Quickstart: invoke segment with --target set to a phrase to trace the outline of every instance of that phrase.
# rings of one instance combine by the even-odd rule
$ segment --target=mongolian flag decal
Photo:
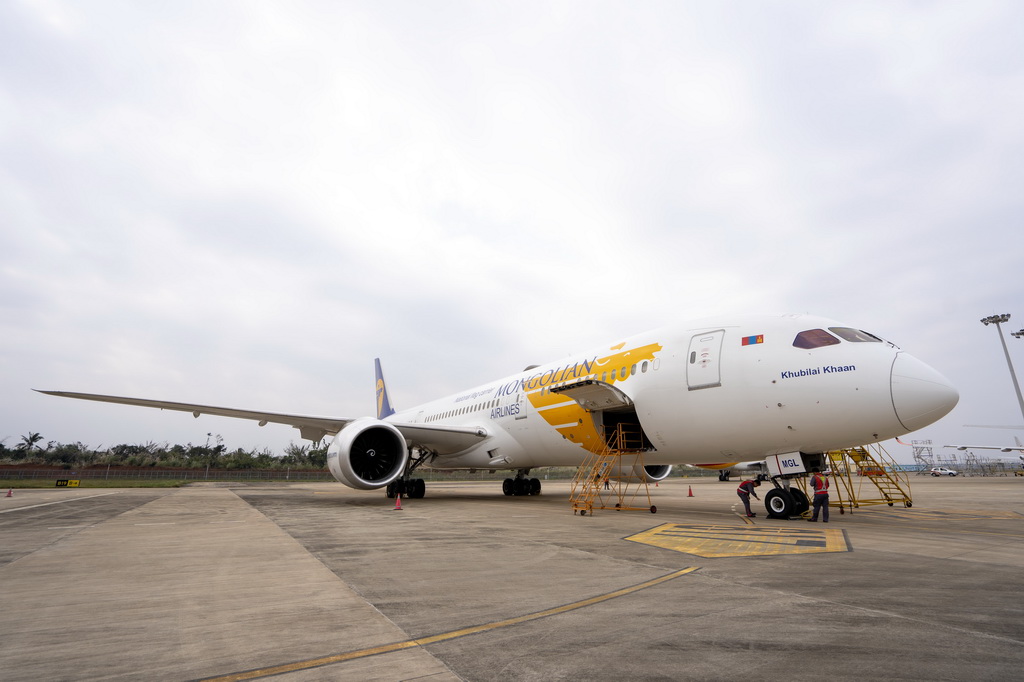
[[[764,342],[764,334],[759,335],[742,337],[742,341],[741,345],[746,346],[760,344]]]

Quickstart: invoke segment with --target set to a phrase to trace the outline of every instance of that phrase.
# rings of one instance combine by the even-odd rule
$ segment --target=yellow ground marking
[[[952,510],[927,510],[916,508],[912,509],[898,508],[881,508],[887,513],[897,515],[904,518],[913,518],[922,519],[929,518],[947,520],[966,519],[974,520],[1023,519],[1024,515],[1017,512],[1009,511],[1000,512],[996,511]],[[850,513],[859,513],[867,510],[855,509]]]
[[[232,682],[276,675],[339,663],[359,658],[398,651],[431,644],[511,626],[593,605],[663,583],[686,574],[696,571],[699,567],[689,567],[648,581],[612,592],[561,606],[505,620],[470,627],[426,637],[414,639],[313,659],[210,678],[205,678],[199,682]]]
[[[843,530],[820,528],[778,528],[722,526],[708,526],[681,524],[665,524],[624,539],[708,558],[797,554],[851,551]]]

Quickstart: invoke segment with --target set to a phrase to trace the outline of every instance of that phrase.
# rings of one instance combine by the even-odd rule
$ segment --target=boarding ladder
[[[578,469],[572,481],[570,499],[574,514],[578,513],[582,516],[593,513],[594,509],[634,510],[656,512],[656,508],[651,502],[648,484],[645,477],[634,472],[643,471],[643,438],[638,426],[620,423],[607,430],[604,440],[604,447],[590,453]],[[645,498],[647,506],[640,506]]]
[[[874,445],[831,451],[827,453],[828,462],[836,484],[833,489],[838,499],[840,513],[864,506],[882,504],[892,506],[899,501],[906,507],[913,507],[909,481],[906,475],[879,443]]]

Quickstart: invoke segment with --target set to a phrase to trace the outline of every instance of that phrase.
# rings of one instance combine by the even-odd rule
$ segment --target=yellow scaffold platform
[[[651,502],[648,484],[645,477],[637,472],[643,472],[643,438],[638,426],[618,424],[606,434],[604,449],[590,454],[578,469],[572,481],[570,499],[574,514],[578,513],[582,516],[593,513],[594,509],[607,509],[657,512],[656,508]],[[645,500],[647,506],[641,506]]]
[[[891,506],[898,502],[909,508],[913,504],[908,477],[879,443],[867,446],[827,452],[827,463],[835,483],[830,491],[837,499],[840,513],[864,506],[884,504]]]

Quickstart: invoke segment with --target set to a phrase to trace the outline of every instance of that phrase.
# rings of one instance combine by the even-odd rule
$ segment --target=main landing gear
[[[419,499],[425,497],[425,483],[424,479],[416,479],[410,478],[396,480],[386,486],[386,494],[388,499],[393,499],[399,495],[403,495],[409,499]]]
[[[415,470],[435,455],[427,451],[410,448],[409,453],[409,464],[402,476],[386,486],[386,498],[393,499],[401,495],[409,499],[420,499],[424,497],[426,488],[424,479],[411,477]]]
[[[527,478],[529,470],[519,470],[514,478],[507,478],[503,480],[502,489],[505,496],[520,496],[539,495],[541,492],[541,481],[537,478]]]

